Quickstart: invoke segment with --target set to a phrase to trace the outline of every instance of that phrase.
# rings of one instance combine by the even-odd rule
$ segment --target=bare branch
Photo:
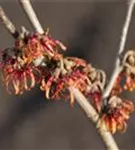
[[[45,32],[44,31],[35,13],[33,9],[29,0],[21,0],[19,1],[24,11],[29,19],[29,20],[36,31],[37,32],[41,34]]]
[[[128,32],[130,24],[132,17],[133,10],[134,8],[135,0],[130,0],[128,4],[128,9],[126,19],[123,27],[120,43],[119,48],[118,55],[121,55],[124,50],[124,49],[126,42]]]
[[[135,1],[135,0],[130,0],[128,4],[128,9],[125,21],[122,32],[120,43],[118,51],[115,65],[114,70],[111,77],[110,82],[109,81],[108,85],[105,90],[103,96],[104,99],[108,97],[109,96],[114,84],[115,83],[117,78],[119,74],[122,70],[122,66],[120,64],[120,57],[122,54],[123,53],[126,41],[129,28],[129,27],[131,20],[133,12]]]
[[[18,38],[19,34],[16,29],[12,22],[9,20],[1,6],[0,7],[0,22],[1,20],[10,33],[14,38]]]

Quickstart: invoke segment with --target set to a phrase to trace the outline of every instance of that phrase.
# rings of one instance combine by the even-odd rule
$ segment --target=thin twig
[[[9,20],[1,6],[0,7],[0,22],[1,20],[10,33],[14,38],[18,38],[19,34],[12,22]]]
[[[26,14],[29,19],[29,20],[36,31],[37,32],[41,34],[45,32],[44,31],[40,23],[39,22],[39,21],[31,5],[29,0],[21,0],[19,1],[21,5],[22,6],[24,11],[25,11]]]
[[[109,96],[114,84],[116,81],[119,74],[122,70],[122,67],[120,63],[121,63],[120,60],[121,62],[120,58],[124,50],[126,42],[128,32],[130,23],[132,18],[133,11],[135,2],[135,0],[130,0],[128,4],[128,9],[125,21],[123,28],[121,37],[118,51],[116,60],[114,68],[114,70],[110,79],[110,83],[109,81],[108,85],[105,90],[103,96],[104,99],[108,97]]]
[[[94,123],[97,125],[99,116],[96,111],[93,107],[84,96],[79,90],[73,87],[68,88],[70,89],[74,96],[75,96],[76,100],[81,107],[87,115],[92,121]],[[37,32],[42,33],[43,31],[43,30],[39,22],[31,5],[29,1],[30,0],[20,0],[20,3],[29,19],[32,24],[36,30]],[[98,131],[105,144],[108,149],[109,150],[118,150],[118,147],[114,139],[111,134],[106,128],[106,126],[104,129],[100,128],[98,128]],[[38,21],[38,25],[37,23]]]

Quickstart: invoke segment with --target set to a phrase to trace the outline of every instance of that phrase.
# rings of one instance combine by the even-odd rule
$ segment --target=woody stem
[[[0,5],[0,21],[4,24],[6,28],[9,32],[15,39],[18,38],[19,34],[14,25],[13,24],[6,15],[4,11]]]

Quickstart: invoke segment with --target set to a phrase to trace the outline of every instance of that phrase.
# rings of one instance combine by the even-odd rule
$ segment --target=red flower
[[[111,92],[111,94],[112,96],[117,95],[123,92],[121,91],[123,90],[121,86],[122,80],[124,79],[125,73],[121,73],[118,77],[115,83]]]
[[[97,111],[98,112],[102,111],[101,110],[102,104],[102,95],[101,91],[94,91],[92,92],[92,91],[87,94],[87,98],[91,100],[90,101],[93,105]]]
[[[4,65],[2,69],[3,73],[3,79],[6,86],[8,92],[11,93],[12,93],[12,90],[14,94],[21,94],[25,91],[23,90],[29,90],[35,86],[39,81],[39,79],[41,74],[39,69],[33,66],[20,66],[17,61],[12,64],[8,64]]]
[[[126,121],[129,119],[130,115],[134,110],[134,105],[131,101],[127,100],[126,100],[122,102],[122,101],[118,99],[118,102],[113,102],[112,101],[110,105],[108,102],[107,109],[103,114],[98,124],[98,126],[103,127],[104,124],[104,122],[110,132],[114,134],[116,131],[120,131],[124,132],[125,131],[127,126]],[[112,100],[114,101],[114,99]]]
[[[131,91],[135,90],[135,75],[128,75],[126,79],[126,84],[125,82],[124,89],[127,90]]]
[[[52,39],[51,37],[46,34],[30,34],[25,37],[26,38],[21,39],[17,39],[15,44],[17,48],[21,49],[22,51],[23,57],[27,57],[29,63],[35,60],[36,59],[44,56],[49,57],[49,59],[53,57],[58,58],[56,57],[61,57],[61,56],[58,52],[59,49],[66,50],[66,48],[60,41]]]

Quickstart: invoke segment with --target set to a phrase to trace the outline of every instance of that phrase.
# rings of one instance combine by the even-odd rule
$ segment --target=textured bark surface
[[[7,94],[1,80],[0,82],[0,96],[1,94],[0,103],[0,149],[12,149],[16,150],[21,149],[42,149],[49,150],[47,149],[57,150],[55,149],[73,150],[78,149],[82,150],[95,149],[105,149],[100,138],[96,132],[95,128],[77,104],[75,104],[73,108],[70,108],[69,104],[66,100],[54,101],[49,101],[44,99],[44,95],[37,87],[30,92],[25,92],[25,94],[19,97]],[[44,27],[49,27],[53,37],[62,41],[68,46],[68,52],[64,55],[76,56],[83,58],[90,62],[97,68],[105,70],[109,78],[114,65],[115,56],[118,49],[120,37],[127,9],[126,2],[115,1],[89,2],[42,2],[44,1],[36,2],[34,0],[33,5],[39,19]],[[2,5],[7,15],[13,22],[18,29],[22,24],[32,31],[32,28],[20,7],[18,2],[14,2],[0,1],[0,5]],[[134,141],[135,137],[135,116],[134,113],[128,123],[128,127],[125,134],[118,133],[115,137],[120,149],[134,149],[135,145]],[[13,39],[6,29],[1,24],[0,29],[0,48],[7,48],[13,44]],[[126,46],[127,49],[135,48],[135,12],[134,12]],[[125,93],[124,95],[126,98],[135,99],[135,92],[129,94]]]

